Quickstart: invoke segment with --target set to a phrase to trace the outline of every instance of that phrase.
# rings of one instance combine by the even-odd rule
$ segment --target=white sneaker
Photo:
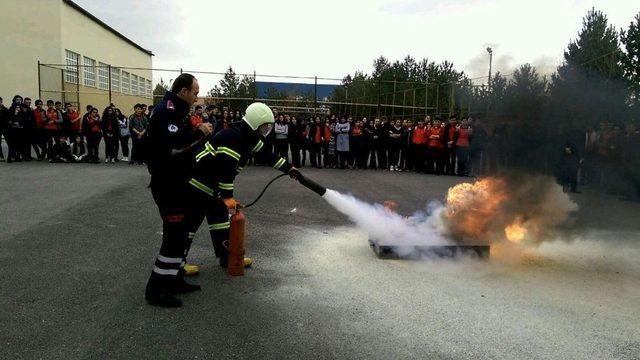
[[[107,157],[104,162],[105,164],[109,162],[109,160]]]
[[[115,162],[115,158],[111,158],[111,163],[114,164]]]
[[[128,157],[123,157],[122,156],[121,161],[128,162],[129,161]]]

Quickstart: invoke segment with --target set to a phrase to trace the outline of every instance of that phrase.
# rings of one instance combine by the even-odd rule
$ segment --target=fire
[[[455,238],[488,241],[487,236],[494,219],[504,201],[508,199],[508,195],[505,191],[506,187],[503,180],[495,178],[486,178],[473,183],[465,183],[459,184],[448,190],[446,209],[444,216],[448,221],[451,233]]]
[[[527,229],[518,221],[517,221],[512,224],[507,226],[504,231],[507,239],[512,242],[517,243],[521,242],[525,237],[527,233]]]

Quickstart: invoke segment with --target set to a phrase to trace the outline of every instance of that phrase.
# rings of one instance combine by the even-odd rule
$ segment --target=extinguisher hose
[[[257,203],[264,194],[270,185],[276,181],[277,180],[285,176],[288,176],[288,174],[280,174],[267,183],[266,185],[260,193],[255,200],[248,204],[243,206],[243,208],[247,208],[252,206]]]

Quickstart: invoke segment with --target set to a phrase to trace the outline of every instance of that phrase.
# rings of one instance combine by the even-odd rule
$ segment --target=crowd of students
[[[135,104],[133,114],[127,117],[116,107],[112,104],[104,109],[101,115],[98,109],[90,105],[86,105],[86,112],[82,114],[70,103],[63,104],[49,100],[45,103],[41,100],[36,100],[33,108],[31,99],[15,95],[9,108],[5,107],[0,97],[0,135],[3,135],[8,147],[8,153],[5,159],[2,149],[0,136],[0,161],[13,162],[29,161],[33,160],[55,162],[83,162],[96,163],[100,161],[99,153],[100,143],[104,140],[104,163],[114,163],[120,161],[127,161],[131,164],[144,164],[143,150],[142,145],[146,130],[151,109],[143,104]],[[130,138],[132,144],[131,155],[129,149]],[[118,157],[121,150],[122,157]]]
[[[427,173],[465,176],[469,175],[474,163],[480,156],[486,136],[484,129],[478,125],[477,120],[471,117],[464,117],[458,120],[457,116],[452,116],[445,120],[428,116],[415,122],[411,119],[398,119],[376,118],[371,121],[366,118],[356,120],[348,116],[338,117],[334,115],[324,118],[317,116],[306,119],[299,119],[294,115],[278,114],[271,141],[275,151],[287,159],[291,154],[291,162],[296,166],[305,166],[308,158],[310,166],[318,168],[359,169],[373,169],[395,171],[417,171]]]

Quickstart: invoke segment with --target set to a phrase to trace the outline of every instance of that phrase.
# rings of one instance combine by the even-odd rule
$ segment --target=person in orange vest
[[[454,141],[455,145],[457,162],[457,176],[467,176],[467,167],[469,160],[469,151],[470,141],[472,134],[472,129],[469,127],[467,119],[461,118],[461,123],[456,132]]]
[[[457,117],[453,115],[449,117],[449,122],[444,126],[445,131],[445,135],[444,162],[444,172],[448,175],[454,175],[456,166],[456,156],[454,139],[458,124],[457,123]]]
[[[45,115],[45,121],[44,125],[45,137],[48,151],[48,158],[51,159],[51,155],[49,152],[53,149],[54,141],[58,134],[60,126],[63,121],[63,116],[61,112],[54,107],[54,101],[48,99],[47,104],[47,109]]]
[[[418,120],[418,124],[413,130],[411,140],[411,146],[410,151],[411,151],[416,171],[425,172],[426,170],[426,159],[427,149],[428,131],[425,125],[425,120]]]
[[[444,156],[444,143],[445,135],[444,128],[440,120],[436,119],[429,132],[428,151],[427,172],[432,172],[437,175],[441,175],[443,171]]]
[[[324,141],[324,125],[321,121],[320,116],[316,116],[313,123],[310,127],[309,137],[311,141],[310,148],[310,162],[312,167],[322,168],[322,156],[321,154]]]
[[[47,145],[45,130],[46,111],[43,108],[43,101],[39,99],[35,101],[34,117],[35,123],[35,136],[37,145],[40,149],[40,153],[38,157],[38,161],[42,161],[46,156],[50,150]]]
[[[199,128],[199,126],[203,123],[203,119],[202,114],[203,114],[203,110],[202,106],[198,105],[197,105],[194,112],[191,116],[189,121],[191,125],[194,130]]]
[[[66,109],[66,115],[68,122],[69,126],[68,131],[69,132],[68,136],[71,141],[74,142],[78,135],[81,135],[81,123],[82,118],[79,112],[75,108],[72,104],[67,102],[65,105]]]
[[[99,158],[98,151],[102,133],[101,128],[100,118],[98,114],[98,109],[92,108],[88,115],[85,119],[83,125],[82,123],[82,128],[84,135],[87,140],[88,154],[88,161],[94,163],[99,163]]]

